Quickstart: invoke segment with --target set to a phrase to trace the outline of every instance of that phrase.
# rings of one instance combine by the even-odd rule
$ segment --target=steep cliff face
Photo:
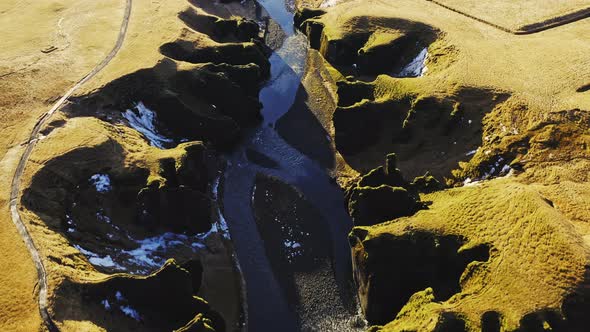
[[[163,267],[148,277],[139,277],[127,275],[114,275],[108,279],[100,282],[88,282],[82,283],[69,280],[62,283],[56,294],[56,302],[54,306],[58,320],[90,321],[111,331],[128,331],[133,330],[156,331],[196,331],[201,332],[222,331],[226,330],[224,320],[217,312],[213,311],[207,302],[196,295],[199,289],[202,269],[198,262],[193,262],[181,267],[171,260],[167,262]],[[75,310],[77,304],[75,300],[78,296],[84,298],[85,306],[90,310]]]

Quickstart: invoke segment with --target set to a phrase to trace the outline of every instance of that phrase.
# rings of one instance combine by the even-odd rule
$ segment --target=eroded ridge
[[[221,331],[240,327],[244,319],[240,278],[217,201],[217,188],[222,164],[216,151],[231,148],[245,128],[256,125],[261,120],[258,93],[269,72],[266,48],[261,41],[259,26],[254,21],[240,18],[221,18],[189,5],[177,16],[178,29],[175,36],[168,36],[153,50],[159,57],[154,65],[150,58],[144,68],[120,75],[85,94],[76,96],[60,115],[44,129],[34,157],[36,162],[29,185],[20,200],[55,249],[45,254],[49,268],[56,273],[56,284],[52,291],[52,311],[56,313],[56,324],[67,329],[81,323],[111,329],[121,329],[120,323],[131,329]],[[206,297],[208,302],[202,300],[196,295]]]

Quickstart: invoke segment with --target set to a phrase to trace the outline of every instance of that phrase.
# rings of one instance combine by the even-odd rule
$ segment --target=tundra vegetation
[[[590,203],[590,66],[590,2],[583,0],[530,1],[416,0],[299,0],[290,4],[295,12],[294,27],[307,38],[310,47],[301,81],[306,92],[274,126],[284,140],[322,166],[342,189],[346,209],[355,225],[349,235],[353,276],[361,312],[371,331],[586,331],[590,325],[589,311]],[[259,92],[270,75],[269,57],[286,35],[256,1],[171,0],[167,1],[134,1],[124,44],[109,64],[72,95],[41,130],[20,181],[18,210],[35,243],[47,274],[49,315],[61,331],[232,331],[242,329],[245,319],[243,282],[220,211],[217,192],[226,154],[262,120]],[[4,1],[0,6],[0,26],[5,33],[0,55],[0,236],[0,326],[7,331],[44,330],[38,302],[38,276],[30,254],[14,226],[9,210],[11,183],[36,122],[69,89],[101,61],[116,42],[125,10],[125,1]],[[252,201],[256,225],[265,242],[276,243],[282,250],[265,252],[274,270],[292,264],[309,269],[330,264],[329,231],[312,223],[323,216],[296,188],[271,177],[257,175]],[[279,163],[252,149],[246,157],[268,168],[279,168]],[[291,291],[287,296],[297,301],[293,278],[287,273],[276,278]],[[281,222],[299,225],[288,232],[293,239],[280,244]]]

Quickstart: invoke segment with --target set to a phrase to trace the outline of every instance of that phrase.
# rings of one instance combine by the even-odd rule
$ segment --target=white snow
[[[303,254],[303,251],[302,244],[293,240],[284,240],[284,243],[286,251],[287,258],[289,262],[293,262],[293,259]]]
[[[338,0],[325,0],[320,6],[320,8],[327,8],[335,6],[337,4]]]
[[[475,150],[470,151],[465,154],[466,156],[470,156],[474,155],[477,151],[479,149],[475,149]]]
[[[96,266],[109,267],[114,267],[118,266],[112,259],[112,258],[108,255],[104,257],[100,257],[98,256],[89,258],[89,262]]]
[[[217,214],[219,219],[217,223],[214,223],[210,231],[211,232],[220,232],[225,238],[230,239],[229,228],[221,210],[222,209],[217,205]],[[216,201],[219,201],[219,197],[218,188],[219,190],[220,177],[217,177],[214,181],[212,189],[213,196]],[[206,237],[210,233],[206,233],[202,238]]]
[[[150,272],[161,267],[170,256],[168,253],[169,249],[176,249],[189,250],[193,252],[206,248],[202,240],[211,232],[190,236],[169,232],[160,235],[139,240],[136,240],[127,235],[127,237],[137,243],[138,247],[134,249],[125,250],[109,247],[105,247],[105,257],[83,248],[78,245],[74,245],[81,253],[85,255],[91,264],[120,271],[124,271],[128,273],[141,274]],[[113,239],[113,234],[108,233],[107,236]]]
[[[162,266],[166,260],[165,253],[168,248],[173,247],[186,246],[194,250],[191,239],[186,235],[167,232],[158,236],[157,236],[134,241],[140,246],[138,248],[131,250],[124,250],[120,252],[125,256],[129,256],[126,262],[137,266],[142,271],[146,271],[146,267],[148,269],[158,268]]]
[[[90,177],[89,182],[95,187],[97,192],[101,193],[105,193],[110,191],[111,189],[111,184],[110,177],[106,174],[102,174],[98,173],[100,174],[95,174]]]
[[[97,220],[103,222],[111,224],[111,219],[107,216],[105,215],[103,210],[101,208],[96,214]]]
[[[489,180],[495,178],[507,176],[511,176],[514,172],[514,171],[509,165],[504,163],[505,159],[501,156],[498,156],[494,164],[489,166],[489,170],[483,174],[480,178],[472,179],[467,177],[463,182],[464,186],[472,186],[480,183],[485,180]]]
[[[286,240],[284,243],[287,248],[295,249],[301,247],[301,244],[297,242],[293,241]]]
[[[110,304],[106,298],[105,300],[101,301],[101,303],[104,307],[106,310],[110,310],[111,308]]]
[[[125,299],[120,291],[117,291],[115,295],[115,296],[118,302],[119,301],[124,301]]]
[[[124,268],[113,261],[110,255],[107,255],[103,257],[95,253],[85,249],[78,245],[74,245],[74,247],[80,251],[80,252],[86,256],[90,263],[96,266],[106,267],[111,268],[123,269]]]
[[[418,77],[422,76],[426,71],[425,63],[427,59],[428,53],[428,49],[424,48],[412,61],[403,68],[397,76],[400,77]]]
[[[140,321],[141,319],[141,317],[137,311],[130,306],[122,305],[124,306],[120,306],[120,310],[128,316],[136,320],[136,321]]]
[[[145,106],[141,101],[134,108],[133,110],[129,109],[122,114],[129,123],[129,125],[144,135],[149,141],[151,145],[163,149],[165,144],[174,142],[172,140],[159,134],[156,128],[156,114]]]

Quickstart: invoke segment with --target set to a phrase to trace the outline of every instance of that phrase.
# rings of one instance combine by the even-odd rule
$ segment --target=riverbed
[[[259,2],[284,31],[286,37],[280,48],[275,50],[269,59],[271,64],[271,77],[260,93],[263,119],[261,125],[247,133],[237,147],[227,155],[227,165],[220,184],[222,215],[227,223],[246,286],[247,322],[249,331],[354,331],[364,328],[364,322],[359,313],[356,295],[353,284],[350,251],[347,235],[352,227],[352,222],[345,209],[343,192],[316,158],[312,159],[293,147],[293,137],[304,139],[306,135],[313,135],[303,126],[289,129],[290,144],[283,139],[286,133],[279,133],[275,128],[276,122],[288,112],[302,111],[292,107],[298,98],[307,94],[301,82],[308,53],[308,44],[305,36],[293,29],[293,15],[283,1],[261,0]]]

